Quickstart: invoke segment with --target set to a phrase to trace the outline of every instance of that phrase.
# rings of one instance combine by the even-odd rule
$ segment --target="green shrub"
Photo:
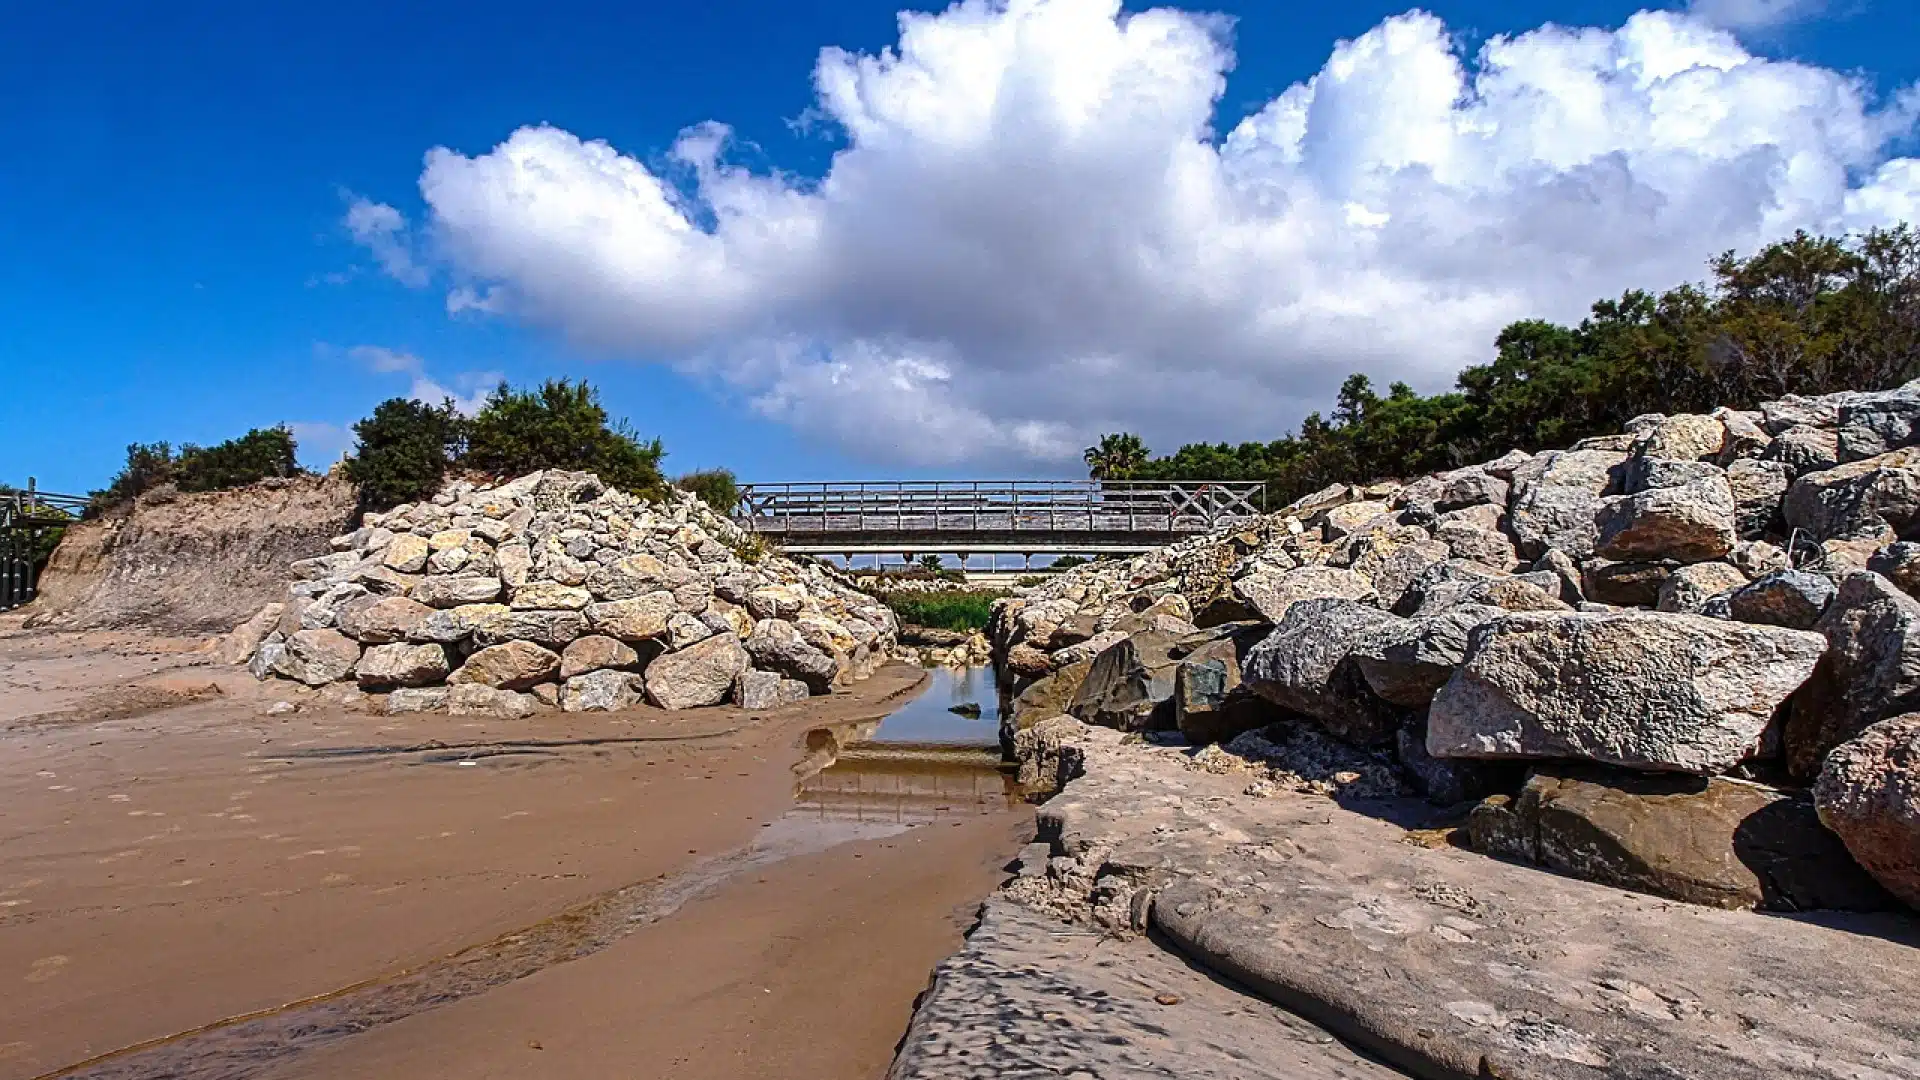
[[[1057,557],[1050,563],[1048,569],[1056,571],[1063,571],[1075,567],[1089,564],[1091,560],[1085,557],[1070,554]]]
[[[737,507],[740,492],[736,477],[729,469],[717,468],[690,472],[675,480],[675,486],[696,496],[715,512],[723,516],[731,516]]]
[[[930,574],[939,575],[943,569],[943,562],[938,554],[927,554],[921,556],[917,561],[918,567]]]
[[[983,630],[987,625],[993,601],[1006,595],[1003,591],[987,590],[983,591],[931,593],[890,593],[881,597],[904,624],[948,630]]]
[[[516,476],[543,469],[592,471],[610,485],[638,495],[659,498],[665,494],[665,483],[658,464],[665,453],[658,439],[642,444],[623,421],[611,423],[591,385],[564,380],[549,380],[536,391],[515,391],[502,381],[470,423],[463,466],[497,476]]]
[[[297,444],[288,427],[282,426],[250,430],[246,435],[206,448],[186,445],[175,464],[175,483],[182,492],[201,492],[232,489],[270,478],[289,478],[303,473],[297,461]]]
[[[297,443],[285,425],[249,431],[246,435],[206,448],[187,443],[176,455],[168,442],[128,445],[126,464],[106,488],[92,492],[88,513],[92,516],[107,508],[124,503],[168,482],[184,492],[201,492],[230,489],[270,478],[287,478],[303,473],[297,463]]]
[[[358,446],[345,463],[346,475],[358,486],[362,508],[381,512],[403,502],[416,502],[431,497],[441,486],[448,468],[459,459],[466,440],[467,422],[448,401],[437,407],[406,398],[392,398],[378,405],[371,416],[353,425]]]

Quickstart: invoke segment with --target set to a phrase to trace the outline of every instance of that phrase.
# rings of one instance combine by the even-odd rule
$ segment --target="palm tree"
[[[1089,468],[1090,478],[1097,481],[1124,480],[1147,463],[1149,450],[1139,436],[1130,433],[1102,434],[1099,444],[1086,449],[1082,457]]]

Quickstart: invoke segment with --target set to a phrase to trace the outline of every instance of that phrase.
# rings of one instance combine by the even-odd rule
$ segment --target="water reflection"
[[[1011,775],[1002,769],[998,749],[998,696],[990,668],[958,670],[935,669],[926,691],[881,721],[816,728],[806,734],[806,755],[795,768],[798,778],[795,809],[788,816],[811,816],[820,820],[908,826],[998,812],[1021,801]],[[952,713],[954,705],[978,705],[978,717]]]

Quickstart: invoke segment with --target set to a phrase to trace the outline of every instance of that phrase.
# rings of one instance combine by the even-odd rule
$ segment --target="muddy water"
[[[745,848],[698,863],[684,871],[606,893],[531,926],[401,974],[352,986],[264,1012],[232,1018],[51,1073],[47,1077],[125,1078],[184,1077],[240,1080],[274,1071],[305,1051],[474,995],[598,951],[643,927],[658,922],[743,873],[845,843],[894,835],[916,826],[1000,812],[1021,798],[998,762],[996,696],[989,671],[933,671],[927,689],[883,720],[821,727],[808,732],[795,773],[795,806]],[[955,705],[979,705],[979,714],[951,711]]]

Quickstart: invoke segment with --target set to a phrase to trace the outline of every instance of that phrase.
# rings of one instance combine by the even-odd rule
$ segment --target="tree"
[[[271,478],[290,478],[303,472],[297,461],[297,443],[285,425],[250,430],[243,436],[206,448],[188,445],[183,448],[176,463],[175,482],[182,492],[200,492],[231,489]]]
[[[409,398],[392,398],[377,405],[372,415],[354,424],[357,448],[345,461],[346,475],[357,485],[363,509],[383,511],[404,502],[417,502],[432,496],[440,487],[450,466],[459,459],[464,449],[467,424],[450,399],[435,407]]]
[[[658,465],[665,452],[657,439],[643,444],[623,422],[610,422],[595,390],[586,383],[552,379],[535,391],[513,391],[503,380],[470,423],[463,465],[495,476],[515,476],[542,469],[589,470],[611,485],[635,494],[657,498],[665,494],[665,482]]]
[[[937,574],[944,568],[940,556],[933,554],[921,555],[917,562],[920,568],[928,573]]]
[[[1097,481],[1123,480],[1128,478],[1149,460],[1149,452],[1143,441],[1132,433],[1102,434],[1098,444],[1085,450],[1083,459],[1088,467],[1090,478]]]

